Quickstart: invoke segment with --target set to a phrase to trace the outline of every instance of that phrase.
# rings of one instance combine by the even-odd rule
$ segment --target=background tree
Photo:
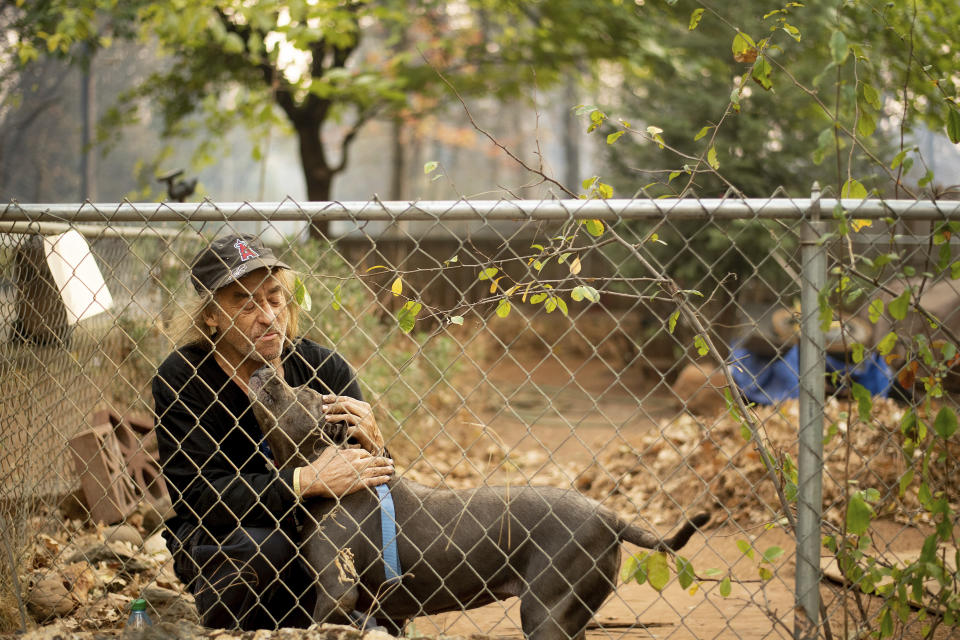
[[[241,123],[255,135],[279,119],[290,125],[298,138],[308,200],[330,200],[334,178],[348,164],[351,145],[362,127],[375,117],[433,108],[451,99],[440,72],[466,96],[514,97],[534,84],[545,88],[592,61],[622,59],[626,43],[635,41],[642,18],[636,5],[625,3],[595,3],[584,0],[545,3],[475,0],[464,2],[410,2],[403,0],[242,3],[237,1],[163,2],[88,0],[81,3],[52,0],[31,4],[18,15],[18,54],[26,62],[48,52],[77,59],[81,43],[88,50],[110,45],[112,37],[136,37],[159,52],[165,63],[126,95],[105,122],[114,136],[144,108],[160,117],[165,137],[187,137],[203,129],[208,137],[198,153],[211,155],[212,143],[229,128]],[[344,126],[334,134],[332,124]]]

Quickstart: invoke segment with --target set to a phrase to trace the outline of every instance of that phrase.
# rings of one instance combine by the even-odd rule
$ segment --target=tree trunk
[[[402,119],[398,116],[393,118],[391,133],[392,148],[391,161],[391,181],[389,199],[399,201],[404,198],[403,188],[406,170],[405,162],[403,138],[404,125]]]
[[[307,190],[307,200],[313,202],[330,200],[333,178],[335,173],[329,165],[326,158],[320,133],[322,123],[316,122],[295,125],[299,139],[300,154]],[[325,220],[316,220],[310,225],[309,234],[311,239],[327,239],[329,223]]]

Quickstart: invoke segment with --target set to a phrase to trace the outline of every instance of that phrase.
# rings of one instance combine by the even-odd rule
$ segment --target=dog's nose
[[[252,374],[248,383],[249,388],[255,393],[260,391],[265,386],[266,382],[272,378],[275,374],[273,368],[269,365],[264,365],[258,369]]]

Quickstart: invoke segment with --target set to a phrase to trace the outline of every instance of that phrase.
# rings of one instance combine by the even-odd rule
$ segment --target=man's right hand
[[[388,458],[374,455],[362,448],[354,448],[342,449],[330,446],[326,448],[317,459],[305,467],[301,467],[300,478],[302,496],[340,497],[354,492],[364,487],[373,487],[387,482],[394,473],[393,461]]]

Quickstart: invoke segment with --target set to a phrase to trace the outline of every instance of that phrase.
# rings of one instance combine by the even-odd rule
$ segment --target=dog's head
[[[248,383],[249,395],[255,416],[272,449],[279,468],[303,466],[314,460],[322,449],[330,445],[341,446],[347,441],[347,428],[343,423],[327,423],[322,408],[323,402],[321,394],[311,389],[306,385],[294,388],[287,384],[272,366],[266,365],[254,372]]]

